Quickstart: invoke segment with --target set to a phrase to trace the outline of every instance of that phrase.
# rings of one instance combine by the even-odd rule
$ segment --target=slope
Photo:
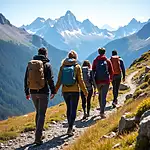
[[[32,57],[33,55],[37,54],[37,49],[42,46],[46,47],[48,49],[49,55],[50,60],[54,71],[55,79],[56,80],[59,65],[60,65],[62,59],[66,56],[66,52],[55,48],[49,44],[43,39],[42,38],[37,36],[38,35],[32,35],[25,31],[25,30],[17,28],[11,24],[10,23],[1,13],[0,16],[0,20],[4,20],[0,22],[0,68],[1,72],[0,77],[0,109],[1,107],[0,119],[6,119],[8,116],[21,115],[34,110],[31,102],[26,101],[23,89],[23,83],[24,75],[27,63]],[[50,105],[58,104],[62,99],[58,94],[54,102],[53,100]]]

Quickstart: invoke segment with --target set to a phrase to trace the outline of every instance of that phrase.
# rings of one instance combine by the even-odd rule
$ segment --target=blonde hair
[[[71,58],[69,59],[73,58],[77,60],[78,56],[76,52],[73,50],[71,50],[68,54],[68,58]]]

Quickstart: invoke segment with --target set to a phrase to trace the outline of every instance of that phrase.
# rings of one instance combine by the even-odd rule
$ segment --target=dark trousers
[[[113,102],[117,102],[118,95],[120,83],[121,83],[121,75],[115,75],[114,74],[112,83],[113,87],[113,98],[114,96]]]
[[[88,96],[86,100],[84,93],[81,91],[82,107],[84,112],[85,115],[86,111],[86,102],[87,104],[87,114],[89,114],[91,105],[91,98],[93,93],[93,89],[92,89],[88,91]]]
[[[99,93],[99,99],[100,109],[100,113],[104,113],[105,108],[106,104],[106,97],[108,92],[109,86],[109,84],[97,84],[97,88]]]
[[[66,104],[67,106],[67,111],[66,115],[67,113],[67,117],[68,123],[70,128],[72,128],[76,117],[76,113],[79,99],[79,92],[63,92],[63,96]]]
[[[47,94],[31,94],[32,100],[34,104],[36,112],[36,114],[35,121],[36,125],[35,140],[38,141],[40,141],[41,140],[43,128],[45,119],[45,115],[47,108],[48,103],[48,99],[49,95]]]

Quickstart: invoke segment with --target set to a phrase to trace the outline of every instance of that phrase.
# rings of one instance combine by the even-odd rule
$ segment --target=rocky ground
[[[29,132],[25,133],[22,133],[20,136],[13,140],[9,140],[6,144],[0,143],[0,149],[5,150],[14,150],[12,149],[19,150],[31,150],[29,149],[38,150],[58,150],[62,149],[72,143],[90,126],[96,123],[96,121],[101,119],[99,115],[99,110],[100,109],[96,108],[91,111],[91,115],[90,116],[87,120],[82,120],[83,115],[81,111],[76,119],[75,126],[75,130],[74,135],[73,137],[69,137],[66,135],[67,127],[67,120],[65,120],[61,122],[56,123],[54,120],[53,124],[50,124],[49,126],[49,130],[44,131],[44,136],[46,137],[42,140],[44,141],[43,145],[39,146],[38,147],[32,144],[34,141],[34,131]],[[125,103],[124,102],[126,95],[134,93],[136,87],[135,83],[132,82],[132,77],[138,72],[135,72],[133,73],[127,77],[126,82],[129,87],[130,85],[130,92],[123,94],[118,98],[119,102],[120,107],[121,106]],[[107,116],[111,113],[117,109],[111,109],[111,103],[107,103],[106,108],[106,114]]]

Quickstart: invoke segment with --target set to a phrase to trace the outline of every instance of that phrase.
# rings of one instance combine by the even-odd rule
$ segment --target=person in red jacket
[[[104,111],[105,111],[106,99],[107,94],[109,87],[111,80],[112,82],[113,76],[113,69],[111,61],[107,59],[107,57],[105,55],[105,50],[106,52],[105,48],[99,48],[98,50],[99,56],[97,56],[93,62],[92,68],[94,79],[95,77],[95,80],[99,94],[100,113],[101,118],[105,118],[106,117]]]

